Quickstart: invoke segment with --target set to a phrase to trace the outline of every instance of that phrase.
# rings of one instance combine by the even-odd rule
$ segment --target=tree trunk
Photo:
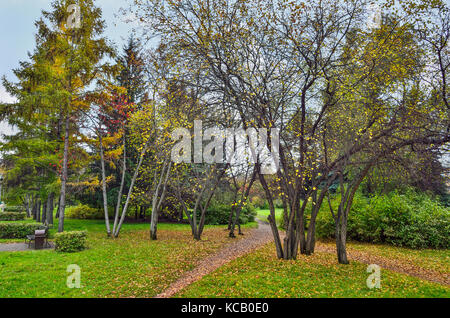
[[[257,165],[255,165],[255,169],[257,169],[258,176],[261,184],[264,190],[269,204],[270,214],[268,218],[269,223],[271,227],[274,238],[277,253],[277,257],[280,259],[284,259],[284,255],[281,241],[280,237],[276,223],[275,212],[272,195],[263,175],[262,175],[260,171],[260,167]]]
[[[228,229],[230,238],[235,238],[234,230],[235,230],[236,223],[239,223],[239,219],[238,215],[240,214],[240,206],[242,203],[242,201],[239,205],[239,207],[236,205],[237,203],[235,200],[234,205],[231,209],[230,214]],[[236,218],[234,218],[235,213],[234,212],[236,209]],[[236,220],[237,218],[237,222]]]
[[[233,182],[235,187],[234,194],[234,203],[230,211],[228,223],[228,231],[230,231],[230,237],[235,237],[234,234],[233,232],[232,234],[232,227],[234,214],[236,207],[238,196],[239,189],[235,176],[233,176]],[[247,178],[247,175],[246,176]]]
[[[200,240],[203,232],[205,223],[206,213],[209,207],[211,200],[214,195],[221,180],[226,171],[228,166],[226,167],[225,167],[217,178],[214,186],[211,191],[207,200],[202,208],[202,211],[200,221],[197,232],[198,239],[196,240]]]
[[[116,232],[119,219],[119,215],[122,197],[124,187],[126,172],[126,162],[127,158],[126,151],[126,144],[125,133],[124,131],[123,144],[123,149],[124,147],[123,154],[123,161],[122,174],[120,187],[117,200],[117,205],[116,205],[114,221],[113,230],[113,236]]]
[[[31,211],[33,219],[36,220],[37,218],[36,213],[37,215],[36,209],[37,211],[37,200],[35,196],[32,200],[32,211]]]
[[[344,196],[344,182],[343,177],[341,172],[340,176],[341,198],[341,202],[339,208],[338,214],[336,218],[336,240],[337,252],[338,260],[340,264],[348,264],[348,261],[346,249],[347,231],[348,217],[353,201],[355,194],[361,183],[370,170],[372,166],[375,162],[375,158],[372,161],[368,163],[360,173],[353,183],[348,185],[348,188]]]
[[[313,203],[314,201],[313,208],[311,213],[311,217],[308,228],[305,252],[306,255],[310,255],[314,253],[315,245],[315,236],[316,222],[317,216],[318,214],[324,198],[328,190],[329,189],[325,188],[321,191],[319,198],[317,200],[317,195],[318,194],[314,195]]]
[[[167,185],[169,177],[171,172],[172,162],[168,162],[166,161],[163,166],[161,173],[160,179],[153,195],[152,210],[151,218],[150,235],[151,240],[157,240],[157,227],[159,215],[159,211],[164,200],[167,190]],[[163,187],[161,194],[159,194],[162,185]]]
[[[108,205],[107,194],[106,183],[105,162],[104,156],[103,139],[102,134],[99,130],[98,136],[99,134],[100,152],[101,165],[102,175],[102,190],[103,200],[104,212],[105,222],[107,234],[109,237],[111,234],[110,224],[109,220]]]
[[[46,210],[47,215],[46,219],[48,224],[53,224],[53,211],[55,192],[54,194],[53,192],[49,194],[47,204],[47,212]]]
[[[346,218],[342,215],[338,220],[336,224],[336,243],[338,262],[341,264],[349,264],[347,256],[346,245],[347,228],[346,224],[347,222]]]
[[[68,176],[68,164],[69,142],[69,132],[70,118],[68,114],[65,120],[65,130],[64,149],[63,168],[61,178],[61,192],[59,210],[59,219],[58,232],[64,232],[64,219],[66,200],[66,187]]]
[[[278,229],[276,225],[276,223],[272,215],[272,214],[268,216],[268,220],[272,230],[274,238],[275,238],[275,242],[277,254],[277,256],[280,259],[284,258],[283,257],[283,251],[279,234]]]
[[[283,205],[283,224],[280,226],[285,229],[286,229],[289,221],[288,207],[287,205],[286,198],[283,197],[282,199]]]
[[[305,221],[304,214],[302,214],[298,222],[297,233],[298,234],[300,250],[301,254],[305,254],[306,250],[305,228]]]
[[[32,215],[32,199],[30,195],[28,194],[27,193],[25,201],[26,203],[26,208],[27,218],[30,218]]]
[[[180,193],[181,192],[178,186],[178,191],[174,191],[179,201],[182,205],[184,211],[188,219],[189,223],[191,227],[192,234],[195,240],[201,240],[201,236],[204,228],[205,222],[206,213],[212,198],[219,184],[221,179],[225,173],[227,169],[228,165],[222,171],[215,181],[215,185],[211,190],[205,203],[202,207],[201,203],[202,199],[208,187],[208,181],[202,186],[202,190],[197,196],[195,206],[194,206],[192,215],[190,214],[184,201]],[[200,221],[197,226],[197,213],[199,209],[201,210]]]
[[[181,207],[179,214],[179,221],[182,222],[184,218],[184,211]]]
[[[240,214],[245,203],[247,202],[250,191],[256,179],[256,170],[255,168],[253,172],[248,186],[245,190],[241,197],[241,199],[239,205],[236,209],[236,213],[234,221],[230,230],[230,232],[229,236],[233,238],[234,236],[235,238],[234,231],[237,223],[239,227],[239,234],[243,235],[242,234],[240,224]]]
[[[40,199],[37,200],[36,209],[36,221],[39,222],[41,221],[41,203]]]
[[[56,219],[59,219],[60,203],[60,195],[59,195],[57,203],[57,208],[55,216]]]
[[[233,206],[230,211],[228,223],[228,227],[227,230],[230,231],[231,231],[232,227],[233,219],[234,214],[235,206]],[[230,236],[231,238],[231,234],[230,232]],[[236,199],[235,202],[236,204]]]
[[[42,223],[45,224],[46,224],[47,209],[47,205],[48,197],[47,200],[43,202],[42,207]]]
[[[141,166],[146,152],[147,152],[149,144],[150,138],[149,138],[146,143],[140,155],[140,158],[137,166],[132,179],[130,186],[125,204],[122,213],[120,220],[117,226],[116,231],[117,232],[113,233],[114,237],[118,237],[125,218],[127,212],[131,197],[134,186]]]

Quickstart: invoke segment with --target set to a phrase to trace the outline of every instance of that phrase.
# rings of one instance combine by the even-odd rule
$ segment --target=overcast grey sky
[[[34,38],[36,31],[34,23],[41,15],[41,10],[46,10],[50,9],[51,0],[0,0],[0,24],[2,48],[0,51],[0,77],[5,75],[10,80],[15,80],[12,70],[19,66],[19,61],[28,60],[27,52],[32,51],[35,43]],[[114,16],[122,6],[127,8],[129,1],[125,0],[94,0],[97,6],[103,9],[103,19],[107,22],[106,36],[120,47],[124,44],[131,30],[131,26],[121,21],[121,19]],[[7,93],[0,83],[0,102],[13,102],[14,100]],[[4,123],[0,122],[0,134],[11,134],[11,128]]]

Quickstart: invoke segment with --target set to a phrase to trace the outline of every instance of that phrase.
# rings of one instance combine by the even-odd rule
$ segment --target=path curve
[[[156,296],[155,298],[170,298],[183,289],[219,268],[237,258],[247,254],[253,251],[257,248],[264,245],[273,240],[272,233],[269,224],[258,219],[257,218],[258,228],[252,230],[245,235],[245,237],[231,244],[226,246],[222,249],[214,254],[202,260],[193,270],[186,273],[162,293]]]

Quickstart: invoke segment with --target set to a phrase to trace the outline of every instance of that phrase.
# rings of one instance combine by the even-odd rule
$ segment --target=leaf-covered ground
[[[348,244],[348,254],[350,259],[367,264],[377,264],[383,268],[416,277],[426,280],[450,286],[450,250],[439,250],[427,249],[417,250],[408,248],[404,248],[387,245],[352,242]],[[336,250],[335,243],[331,242],[319,242],[316,247],[316,251],[328,252],[335,254]]]
[[[206,275],[213,272],[217,269],[237,258],[252,252],[260,247],[265,245],[269,242],[273,241],[273,237],[271,231],[270,226],[258,220],[259,225],[258,228],[251,231],[247,231],[245,238],[243,240],[239,240],[222,248],[216,253],[203,259],[196,267],[195,269],[186,273],[166,290],[157,296],[157,298],[170,298],[194,282],[199,280]]]
[[[88,230],[89,249],[80,253],[62,254],[52,251],[0,252],[0,297],[153,297],[164,291],[184,274],[197,266],[200,261],[232,242],[223,227],[207,227],[202,242],[194,242],[188,225],[164,224],[159,225],[159,240],[155,242],[150,241],[148,235],[149,224],[125,224],[120,238],[116,240],[106,238],[103,221],[66,220],[66,230]],[[381,290],[371,290],[366,287],[367,265],[353,260],[349,266],[337,265],[333,242],[320,242],[314,256],[300,256],[297,261],[281,261],[276,258],[274,246],[270,244],[247,255],[235,260],[178,293],[177,297],[450,297],[450,287],[384,269],[382,269]],[[425,275],[438,273],[448,278],[450,250],[414,250],[390,246],[359,243],[349,243],[349,255],[357,257],[374,257],[379,260],[389,260],[389,264]],[[81,289],[70,289],[66,286],[67,268],[71,263],[81,266]],[[1,240],[1,244],[15,240]],[[255,222],[244,227],[255,227]]]
[[[366,284],[368,276],[366,264],[355,262],[345,266],[337,264],[335,255],[327,252],[317,252],[312,256],[301,256],[295,261],[281,261],[276,258],[274,245],[271,243],[256,251],[232,262],[200,280],[178,294],[177,297],[267,297],[271,298],[282,297],[302,298],[307,297],[450,297],[450,287],[430,282],[384,269],[381,270],[381,289],[369,289]],[[439,251],[435,253],[425,253],[427,260],[422,262],[430,264],[432,259],[443,260],[441,253],[449,255],[448,251]],[[415,253],[393,248],[388,252],[391,257],[405,257]],[[386,246],[372,246],[371,249],[383,250]],[[361,244],[358,248],[365,248]]]
[[[89,249],[82,252],[70,254],[62,254],[51,251],[0,252],[0,297],[153,297],[164,290],[185,272],[195,267],[199,260],[216,251],[232,241],[222,227],[207,227],[204,233],[203,240],[199,242],[193,241],[189,225],[163,224],[159,226],[159,241],[149,241],[149,224],[126,224],[119,239],[106,238],[103,221],[66,220],[66,230],[89,230],[88,239]],[[71,264],[77,264],[81,269],[81,289],[69,289],[66,285],[67,275],[67,266]],[[252,227],[256,224],[250,224],[245,227]]]

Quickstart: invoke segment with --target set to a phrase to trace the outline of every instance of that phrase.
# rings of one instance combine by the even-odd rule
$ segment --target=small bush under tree
[[[55,250],[58,252],[62,252],[69,253],[81,251],[87,248],[86,244],[87,232],[85,231],[73,231],[71,232],[67,232],[57,233],[55,236]]]

